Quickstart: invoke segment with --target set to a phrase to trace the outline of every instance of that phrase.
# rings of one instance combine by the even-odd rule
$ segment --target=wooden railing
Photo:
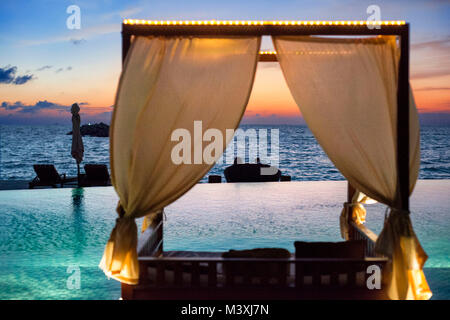
[[[138,239],[137,251],[139,257],[144,256],[151,256],[153,257],[158,256],[162,253],[163,245],[163,222],[162,220],[154,227],[150,226],[140,235]]]
[[[185,299],[264,298],[261,294],[265,293],[267,298],[283,299],[298,298],[366,298],[381,297],[384,293],[380,290],[367,290],[366,283],[368,275],[367,268],[372,265],[378,265],[382,270],[386,262],[386,258],[346,259],[293,258],[285,259],[229,258],[209,258],[139,257],[140,269],[140,281],[138,286],[122,285],[122,298],[127,299]]]
[[[240,286],[251,283],[251,279],[258,279],[257,284],[265,285],[271,283],[276,286],[300,287],[309,285],[316,286],[324,285],[323,276],[331,276],[328,280],[330,286],[335,285],[353,287],[357,285],[356,276],[358,272],[364,272],[369,265],[378,264],[382,266],[386,262],[386,258],[345,259],[339,258],[293,258],[283,259],[249,258],[183,258],[167,257],[163,258],[151,257],[139,257],[140,267],[146,270],[150,268],[154,269],[153,277],[147,272],[140,280],[140,284],[152,284],[156,286],[205,286],[209,287],[224,286]],[[297,280],[291,283],[286,282],[291,266],[296,270],[291,276]],[[183,272],[189,274],[189,280],[185,284],[182,276]],[[166,278],[167,271],[172,272],[173,277]],[[222,269],[223,279],[219,279],[219,269]],[[200,275],[205,275],[206,281],[200,281]],[[339,275],[345,279],[339,285]],[[310,277],[309,281],[304,277]]]
[[[377,240],[377,235],[365,226],[366,225],[355,223],[357,222],[352,221],[351,223],[350,221],[349,232],[349,239],[352,240],[365,240],[366,242],[366,256],[369,257],[378,257],[380,256],[375,253],[374,246],[375,248],[375,243]]]

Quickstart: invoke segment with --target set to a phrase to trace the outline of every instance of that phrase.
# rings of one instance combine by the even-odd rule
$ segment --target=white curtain
[[[221,37],[151,38],[137,37],[133,42],[119,82],[110,133],[110,146],[112,181],[120,200],[118,207],[119,217],[108,241],[100,266],[107,275],[125,283],[137,284],[139,272],[136,249],[137,235],[136,218],[157,212],[180,197],[199,181],[209,170],[213,162],[202,161],[201,149],[210,136],[194,133],[194,120],[203,132],[214,127],[226,138],[225,129],[237,129],[249,98],[254,78],[260,44],[260,37]],[[192,139],[192,143],[187,145],[191,152],[191,163],[174,163],[172,155],[174,146],[180,142],[173,141],[175,129],[186,129]],[[214,155],[217,160],[229,141],[223,141],[219,151]],[[174,138],[182,140],[176,133]]]
[[[282,70],[291,92],[308,126],[332,162],[355,188],[371,198],[388,205],[392,208],[399,208],[396,156],[397,126],[397,87],[399,50],[394,36],[382,36],[374,38],[343,39],[302,36],[274,37],[274,43]],[[378,239],[376,247],[378,251],[391,257],[392,265],[385,277],[388,281],[388,293],[391,299],[426,299],[432,296],[421,269],[427,258],[414,233],[408,213],[395,209],[391,213],[384,229]],[[410,115],[410,190],[412,192],[417,179],[420,160],[419,127],[417,112],[411,94]]]

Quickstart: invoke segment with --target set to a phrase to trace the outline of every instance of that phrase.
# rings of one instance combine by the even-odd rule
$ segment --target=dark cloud
[[[3,68],[0,68],[0,83],[9,84],[22,85],[35,78],[32,74],[20,76],[16,76],[17,68],[16,66],[7,66]]]
[[[69,66],[65,68],[61,67],[55,70],[55,73],[59,73],[65,71],[70,71],[72,70],[72,66]]]
[[[17,85],[25,84],[27,82],[33,79],[33,75],[25,75],[23,76],[19,76],[14,79],[13,83]]]
[[[13,103],[5,101],[0,103],[0,110],[3,110],[7,112],[0,113],[0,124],[44,124],[63,123],[69,125],[71,124],[71,117],[70,108],[72,104],[68,105],[64,105],[46,100],[41,100],[34,104],[26,104],[20,101],[15,102]],[[85,109],[82,107],[81,113],[82,123],[92,122],[90,123],[102,122],[109,123],[111,118],[112,112],[108,111],[103,112],[99,110],[99,112],[93,114]],[[89,105],[89,102],[80,102],[79,105],[82,106]],[[43,112],[46,110],[51,110],[54,112]]]
[[[80,39],[70,39],[70,42],[75,45],[79,45],[82,44],[87,41],[86,39],[82,38]]]
[[[5,101],[1,103],[0,108],[10,111],[11,110],[15,110],[15,112],[25,114],[36,113],[42,110],[55,110],[63,112],[70,112],[70,106],[62,105],[45,100],[39,101],[33,105],[27,105],[19,101],[12,104]]]
[[[17,67],[12,67],[6,66],[8,67],[0,68],[0,83],[10,83],[14,81],[16,70],[17,72]]]
[[[53,67],[49,65],[45,65],[45,66],[40,67],[42,68],[37,69],[37,71],[42,71],[47,69],[51,69]]]
[[[19,101],[12,103],[5,101],[0,104],[0,108],[5,110],[10,111],[14,110],[15,112],[25,114],[36,113],[42,110],[54,110],[62,112],[66,112],[69,113],[71,105],[64,105],[57,103],[52,102],[45,100],[41,100],[34,104],[30,105],[25,104]],[[82,102],[77,104],[81,106],[90,104],[87,102]]]
[[[7,102],[2,102],[2,104],[0,106],[1,109],[4,109],[8,111],[12,110],[16,110],[17,109],[22,108],[22,106],[21,102],[16,102],[13,104],[11,104]]]

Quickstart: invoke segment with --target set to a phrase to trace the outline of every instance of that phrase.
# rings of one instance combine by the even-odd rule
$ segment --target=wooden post
[[[132,300],[134,295],[133,294],[133,286],[128,284],[122,283],[121,284],[121,298],[124,300]]]
[[[398,181],[398,187],[399,193],[398,198],[399,204],[403,210],[409,210],[409,24],[406,24],[400,35],[400,46],[401,54],[399,64],[398,89],[397,96],[397,159]]]
[[[156,214],[152,219],[151,223],[149,227],[153,229],[156,236],[153,246],[155,246],[154,249],[152,248],[153,254],[150,255],[155,256],[157,256],[156,257],[162,254],[163,250],[163,234],[164,208],[163,210]],[[148,252],[147,255],[149,254]]]
[[[124,63],[130,46],[131,40],[131,35],[123,30],[122,33],[122,67]]]
[[[352,201],[353,196],[356,191],[356,190],[348,181],[347,184],[347,202],[349,203],[353,202]]]
[[[354,194],[356,191],[356,190],[348,181],[347,183],[347,203],[352,203],[352,199]],[[348,217],[348,224],[349,228],[348,233],[348,240],[356,240],[354,236],[353,228],[351,224],[352,220],[352,216],[351,212],[349,212]]]
[[[160,242],[159,250],[157,251],[156,256],[162,255],[163,251],[163,245],[164,241],[163,240],[163,235],[164,217],[164,212],[163,210],[159,216],[158,224],[160,221],[161,223],[161,225],[159,229],[158,230],[158,239]]]

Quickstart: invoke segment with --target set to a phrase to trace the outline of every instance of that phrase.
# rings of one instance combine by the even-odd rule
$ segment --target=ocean
[[[346,183],[305,126],[245,126],[241,129],[279,129],[280,170],[296,181],[291,183],[229,184],[199,184],[178,200],[167,207],[164,231],[164,250],[221,251],[231,249],[278,246],[294,251],[293,242],[298,240],[309,241],[341,241],[339,230],[339,215],[346,197]],[[24,190],[0,191],[0,299],[118,299],[120,295],[120,283],[107,279],[98,267],[105,245],[117,216],[115,209],[118,198],[112,187],[96,187],[91,188]],[[411,216],[415,231],[429,257],[424,270],[433,293],[433,299],[450,299],[450,198],[448,194],[450,187],[450,127],[423,127],[421,133],[421,166],[419,180],[411,199]],[[0,126],[0,180],[28,180],[34,177],[32,163],[53,163],[59,172],[76,176],[76,164],[70,156],[71,136],[65,134],[71,129],[67,126],[54,125],[50,126]],[[85,151],[85,163],[101,163],[109,165],[109,138],[84,137]],[[381,204],[367,205],[367,226],[378,234],[383,226],[385,206]],[[75,269],[80,274],[81,284],[79,288],[69,287],[68,282]],[[225,164],[216,164],[209,174],[222,174]]]
[[[31,180],[35,175],[32,165],[37,164],[51,163],[55,165],[59,173],[76,176],[76,165],[74,159],[70,157],[71,136],[65,134],[71,130],[70,126],[57,125],[39,126],[0,125],[0,180]],[[297,126],[283,125],[279,126],[257,125],[243,125],[239,128],[244,130],[253,129],[266,129],[270,134],[274,128],[279,130],[279,167],[284,175],[290,175],[293,181],[345,180],[331,162],[316,141],[314,137],[306,126]],[[419,179],[450,179],[450,126],[423,126],[421,130],[421,163]],[[84,163],[97,163],[109,165],[109,138],[87,137],[83,138],[85,149]],[[208,174],[200,181],[205,183],[209,174],[218,174],[223,176],[223,169],[230,164],[224,163],[215,165]],[[246,161],[248,161],[248,141],[246,141],[247,151]],[[244,148],[244,144],[238,144],[238,148]]]

